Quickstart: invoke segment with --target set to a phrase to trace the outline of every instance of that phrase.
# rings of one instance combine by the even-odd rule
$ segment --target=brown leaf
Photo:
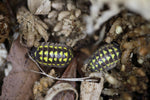
[[[5,100],[28,100],[33,99],[32,87],[33,87],[34,82],[38,79],[39,75],[40,74],[36,74],[30,71],[31,69],[34,70],[38,71],[36,64],[33,63],[29,58],[25,57],[26,54],[28,50],[20,45],[19,41],[19,37],[16,41],[14,41],[10,50],[10,52],[8,56],[7,60],[11,62],[12,64],[13,69],[11,71],[8,76],[4,78],[4,82],[2,88],[2,94],[0,99]]]

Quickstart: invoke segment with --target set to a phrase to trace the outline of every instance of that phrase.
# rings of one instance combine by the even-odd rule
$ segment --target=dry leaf
[[[12,64],[12,69],[8,76],[4,78],[4,81],[2,89],[2,94],[0,99],[3,100],[22,100],[22,99],[26,100],[33,99],[32,87],[33,87],[34,82],[38,79],[39,75],[40,74],[36,74],[30,71],[30,69],[38,71],[37,67],[36,66],[31,60],[26,57],[25,56],[28,50],[20,45],[19,40],[18,38],[16,41],[14,41],[11,47],[9,55],[7,60],[11,62]]]
[[[28,0],[28,7],[31,12],[32,13],[38,15],[43,15],[48,14],[51,9],[51,1],[49,0]]]
[[[21,34],[21,42],[22,44],[27,46],[28,47],[32,47],[33,45],[36,46],[41,43],[38,42],[42,39],[40,38],[44,38],[45,42],[47,42],[48,38],[48,34],[46,30],[48,29],[48,26],[43,22],[36,16],[32,15],[26,8],[23,7],[19,8],[19,9],[17,13],[17,19],[21,27],[20,28],[22,35]],[[23,38],[25,41],[22,40]]]

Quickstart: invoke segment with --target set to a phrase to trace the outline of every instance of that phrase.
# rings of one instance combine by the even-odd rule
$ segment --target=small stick
[[[90,77],[76,78],[62,78],[54,77],[45,73],[44,71],[35,60],[31,57],[29,53],[28,54],[29,58],[35,63],[40,70],[41,72],[36,71],[32,70],[31,69],[32,72],[44,75],[50,78],[55,80],[66,81],[90,81],[97,82],[98,80],[97,79],[93,79]]]

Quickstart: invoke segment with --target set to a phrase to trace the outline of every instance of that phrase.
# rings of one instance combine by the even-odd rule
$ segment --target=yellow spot
[[[100,68],[100,71],[104,70],[102,69],[104,68]]]
[[[36,56],[36,51],[34,54],[35,58]]]
[[[71,55],[73,55],[71,49],[69,49],[70,56]]]
[[[39,48],[43,48],[43,46],[39,46]]]
[[[53,47],[56,49],[57,49],[57,46]]]
[[[105,58],[109,61],[110,60],[110,56],[108,56]]]
[[[38,63],[42,64],[42,62],[38,61]]]
[[[47,63],[48,59],[47,56],[46,58],[45,56],[44,59]]]
[[[65,46],[63,49],[67,50],[67,48]]]
[[[48,46],[46,45],[43,47],[48,48]]]
[[[52,65],[55,66],[55,64]]]
[[[66,62],[67,62],[67,58],[64,58],[63,61]]]
[[[44,54],[48,56],[48,51],[45,51]]]
[[[114,47],[114,50],[117,51],[117,48]]]
[[[107,52],[108,51],[103,50],[104,56]]]
[[[108,64],[106,65],[108,66],[112,65],[110,64],[112,63]]]
[[[39,51],[39,47],[38,46],[37,51]]]
[[[64,66],[66,64],[61,64],[61,66]]]
[[[54,60],[51,58],[49,58],[49,61],[52,62]]]
[[[69,61],[71,61],[71,58],[69,58]]]
[[[61,50],[60,55],[63,56],[63,52]]]
[[[111,54],[112,50],[112,49],[108,49],[108,50]]]
[[[102,57],[102,54],[100,54],[100,57]]]
[[[98,65],[94,65],[97,67],[98,67]]]
[[[53,48],[53,46],[48,46],[51,48]]]
[[[62,58],[59,58],[59,62],[62,62]]]
[[[57,48],[62,49],[62,47],[60,46]]]
[[[104,58],[102,58],[102,60],[104,63],[106,59]]]
[[[47,63],[43,63],[43,65],[47,65]]]
[[[89,64],[92,65],[92,63]]]
[[[49,63],[48,65],[50,66],[53,65]]]
[[[96,59],[99,59],[99,56],[96,56]]]
[[[64,54],[66,58],[68,55],[68,53],[66,52]]]
[[[116,53],[118,57],[119,53],[119,52]]]
[[[92,65],[92,69],[95,69],[94,65],[93,67]]]
[[[95,59],[91,60],[94,62],[92,63],[95,63]]]
[[[57,64],[57,66],[60,66],[60,64]]]
[[[53,56],[53,51],[50,51],[50,55]]]
[[[41,50],[39,53],[39,55],[43,55],[43,51]]]
[[[113,60],[115,55],[115,54],[112,54],[111,56]]]
[[[58,53],[56,50],[54,53],[55,57],[57,57]]]
[[[57,61],[57,58],[54,58],[54,61]]]
[[[115,63],[113,62],[109,64],[111,64],[111,65]]]
[[[102,61],[97,62],[101,65],[102,63]]]
[[[106,68],[106,66],[103,67]]]
[[[41,62],[43,59],[43,57],[40,57]]]
[[[94,72],[97,72],[97,69],[95,69]]]
[[[115,63],[116,63],[120,60],[116,60]]]

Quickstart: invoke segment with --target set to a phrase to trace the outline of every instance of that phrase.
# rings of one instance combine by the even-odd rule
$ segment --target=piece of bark
[[[25,56],[28,51],[27,48],[24,47],[20,45],[20,42],[19,37],[18,39],[14,41],[11,47],[7,60],[11,62],[12,64],[12,69],[8,76],[4,78],[4,80],[2,88],[2,94],[0,98],[2,100],[29,100],[33,99],[33,93],[32,91],[34,83],[39,77],[39,74],[34,73],[30,71],[31,69],[37,71],[38,71],[38,69],[35,63],[32,62],[29,58]]]

